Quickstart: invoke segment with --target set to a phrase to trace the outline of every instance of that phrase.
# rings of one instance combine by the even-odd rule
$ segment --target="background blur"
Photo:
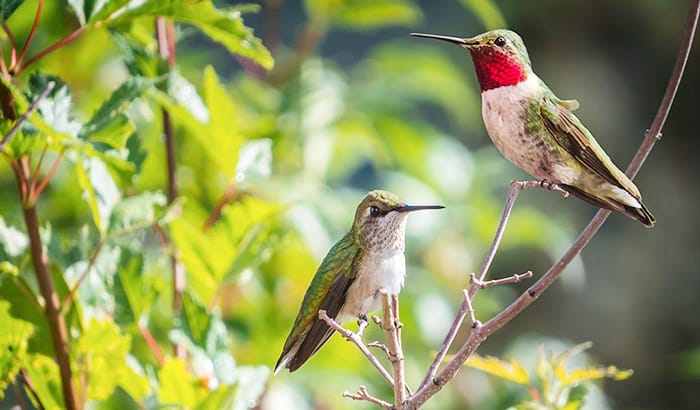
[[[407,36],[412,31],[468,37],[503,25],[518,32],[526,43],[535,70],[560,98],[577,98],[581,105],[577,113],[620,168],[625,168],[651,123],[671,73],[689,7],[689,1],[638,0],[628,1],[407,1],[357,2],[343,9],[344,2],[266,0],[259,12],[244,14],[244,20],[272,53],[276,64],[271,75],[233,56],[201,35],[182,28],[176,63],[183,78],[200,88],[205,66],[212,65],[231,98],[231,132],[271,143],[271,176],[237,185],[237,200],[250,196],[281,206],[256,240],[249,259],[223,262],[223,280],[207,289],[210,308],[219,310],[232,339],[233,357],[241,364],[274,366],[312,275],[330,246],[350,228],[355,207],[367,191],[376,188],[392,190],[408,203],[442,203],[445,211],[418,213],[408,218],[408,279],[400,299],[408,382],[417,386],[462,300],[469,273],[478,270],[496,228],[510,180],[529,178],[498,154],[483,128],[479,92],[470,57],[456,45]],[[589,408],[642,409],[694,409],[700,407],[700,292],[698,224],[698,129],[697,125],[700,64],[696,47],[661,139],[635,181],[658,222],[651,231],[619,215],[612,215],[583,253],[538,301],[484,343],[478,352],[532,363],[540,344],[553,351],[589,340],[595,344],[589,352],[592,362],[634,369],[634,376],[622,382],[606,381],[589,397]],[[537,278],[562,254],[596,210],[586,203],[540,190],[522,192],[489,277],[501,277],[532,270]],[[364,383],[377,397],[392,397],[382,380],[353,346],[335,335],[300,371],[270,377],[261,408],[371,408],[340,396]],[[104,32],[87,35],[48,59],[42,69],[60,74],[73,89],[74,99],[86,116],[127,74],[111,40]],[[228,184],[198,145],[183,136],[177,146],[184,219],[199,226]],[[453,383],[425,406],[432,409],[501,409],[528,398],[527,390],[466,368]],[[58,231],[74,232],[89,221],[89,211],[77,189],[70,190],[71,175],[60,175],[39,212]],[[165,176],[161,137],[150,116],[136,113],[139,134],[146,158],[128,193],[163,190]],[[527,284],[480,291],[474,306],[482,322],[498,312],[526,288]],[[226,234],[210,238],[206,256],[189,254],[182,225],[174,240],[182,250],[191,285],[197,287],[196,260],[230,252]],[[0,166],[0,211],[8,224],[21,225],[15,182],[8,167]],[[48,2],[39,38],[46,43],[65,32],[72,19],[63,6]],[[28,1],[11,20],[13,27],[30,26],[34,10]],[[168,323],[167,315],[154,312],[151,323]],[[134,336],[134,355],[143,354],[144,344]],[[384,337],[372,326],[365,340]],[[167,346],[168,335],[155,329],[156,337]]]

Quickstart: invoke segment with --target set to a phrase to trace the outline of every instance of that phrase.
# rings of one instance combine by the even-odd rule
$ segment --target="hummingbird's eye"
[[[372,206],[369,208],[370,216],[375,217],[377,217],[381,215],[381,210],[376,206]]]
[[[506,40],[504,37],[500,36],[499,36],[494,40],[494,44],[497,46],[501,47],[505,46],[506,42]]]

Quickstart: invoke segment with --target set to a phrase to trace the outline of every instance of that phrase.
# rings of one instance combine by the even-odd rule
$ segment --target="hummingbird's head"
[[[457,44],[469,51],[473,59],[477,76],[482,92],[499,87],[517,84],[525,80],[532,71],[529,57],[525,46],[520,36],[511,30],[498,29],[483,33],[471,38],[462,38],[447,36],[417,33],[410,33],[414,36],[437,39]]]
[[[440,209],[445,207],[438,205],[409,205],[400,200],[396,195],[387,191],[375,190],[368,193],[358,206],[356,212],[353,227],[358,242],[362,247],[398,250],[403,251],[404,245],[406,218],[409,212],[425,209]]]

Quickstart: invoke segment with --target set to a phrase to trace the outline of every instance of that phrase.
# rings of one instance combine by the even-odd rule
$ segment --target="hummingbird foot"
[[[549,181],[545,179],[544,179],[540,181],[540,186],[544,189],[551,191],[560,193],[565,198],[569,196],[569,192],[562,188],[557,184]]]
[[[358,329],[356,333],[360,338],[361,338],[364,331],[367,327],[369,323],[368,319],[366,314],[364,314],[359,316],[357,321],[358,325]]]
[[[569,192],[558,184],[545,179],[540,180],[523,181],[511,180],[511,191],[520,191],[532,188],[542,188],[551,191],[560,193],[565,198],[569,196]]]

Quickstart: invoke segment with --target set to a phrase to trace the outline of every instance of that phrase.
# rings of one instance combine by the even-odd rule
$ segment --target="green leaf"
[[[126,360],[131,346],[131,335],[121,335],[119,329],[113,322],[106,320],[100,321],[92,319],[83,333],[78,339],[75,345],[75,354],[79,363],[87,363],[87,378],[90,382],[87,386],[87,398],[99,400],[107,399],[118,384],[134,398],[139,399],[145,397],[149,390],[148,381],[144,376],[138,374],[128,365]],[[107,374],[111,377],[103,377]]]
[[[498,7],[493,0],[460,0],[463,5],[474,13],[484,26],[488,30],[507,27],[504,16],[500,11]]]
[[[209,65],[204,71],[202,98],[206,110],[202,109],[193,90],[186,87],[186,80],[182,79],[176,72],[171,73],[174,78],[173,83],[179,87],[169,92],[177,98],[175,99],[159,91],[150,92],[151,97],[160,105],[165,107],[178,124],[184,127],[191,136],[202,146],[210,160],[227,178],[231,178],[235,171],[239,152],[245,140],[235,127],[236,114],[234,105],[225,89],[221,85],[213,68]],[[184,94],[190,101],[176,104],[177,99],[181,100]]]
[[[529,373],[520,363],[512,359],[508,362],[492,356],[482,356],[474,354],[466,361],[465,365],[469,367],[477,369],[498,377],[523,385],[529,385]]]
[[[25,0],[4,0],[0,2],[0,21],[4,23]]]
[[[106,143],[114,148],[122,148],[127,139],[134,131],[133,127],[122,113],[129,107],[131,102],[142,94],[144,90],[154,85],[155,81],[141,77],[131,77],[120,85],[111,95],[99,108],[88,122],[83,125],[78,134],[80,138],[89,139]]]
[[[94,222],[101,236],[105,236],[107,229],[106,222],[112,213],[112,209],[120,198],[120,193],[114,181],[103,162],[99,158],[93,157],[83,158],[82,154],[78,154],[76,161],[76,170],[78,183],[82,190],[85,199],[91,212]]]
[[[114,319],[116,323],[124,325],[138,323],[139,319],[150,310],[157,295],[157,291],[143,275],[144,261],[143,254],[134,252],[130,250],[126,247],[122,247],[119,264],[117,270],[117,274],[114,278],[114,288],[113,292],[115,300],[115,310]]]
[[[25,366],[29,379],[32,380],[34,390],[40,398],[45,409],[60,409],[64,408],[62,396],[61,380],[58,365],[53,357],[40,354],[34,354],[26,361]],[[27,394],[36,408],[39,408],[39,403],[35,402],[34,398],[32,394]]]
[[[53,354],[51,341],[51,337],[45,317],[43,308],[39,301],[38,295],[36,295],[29,282],[20,275],[12,275],[0,273],[0,299],[10,303],[10,313],[13,317],[27,321],[35,325],[33,337],[29,341],[28,351],[35,353]]]
[[[141,229],[147,228],[157,223],[160,218],[163,217],[167,200],[162,193],[145,192],[141,194],[124,198],[115,204],[111,212],[107,231],[111,237],[134,232]]]
[[[271,233],[278,223],[276,219],[282,208],[253,198],[247,198],[242,201],[227,206],[222,213],[221,219],[209,230],[202,232],[199,226],[195,226],[183,218],[174,219],[170,225],[171,238],[181,253],[181,260],[187,268],[188,282],[196,297],[206,305],[210,302],[222,280],[233,278],[245,268],[253,268],[268,257],[271,244]]]
[[[34,330],[34,326],[29,322],[12,317],[9,312],[10,307],[10,303],[4,300],[0,300],[0,328],[0,399],[3,399],[3,394],[8,384],[13,381],[20,369],[27,353],[28,340]]]
[[[265,179],[269,178],[272,172],[272,139],[263,139],[246,141],[241,147],[236,168],[235,177],[237,182],[252,181]]]
[[[95,24],[94,23],[108,19],[111,16],[117,11],[128,5],[128,4],[133,2],[133,0],[94,0],[98,2],[93,8],[87,20],[91,23]]]
[[[171,18],[178,22],[195,26],[212,39],[223,45],[231,52],[251,59],[266,69],[272,68],[274,62],[269,52],[263,45],[261,40],[254,36],[252,30],[244,25],[240,12],[235,9],[217,9],[211,1],[203,0],[198,1],[182,0],[172,0],[168,1],[150,0],[121,14],[113,20],[113,24],[120,24],[138,17],[148,16],[152,17],[161,16]]]
[[[65,136],[76,136],[81,127],[80,123],[74,120],[72,114],[72,97],[70,88],[57,77],[44,75],[35,73],[30,78],[30,88],[36,96],[46,85],[50,81],[56,82],[57,84],[47,97],[41,100],[38,105],[38,110],[45,124],[49,126],[50,130],[42,129],[44,125],[34,123],[40,131],[45,132],[48,136],[57,135],[61,139]]]
[[[158,391],[158,398],[161,404],[166,405],[179,405],[188,408],[192,408],[204,397],[206,397],[208,390],[200,385],[198,381],[191,374],[187,372],[185,363],[176,357],[168,360],[162,365],[158,371],[159,388]]]

